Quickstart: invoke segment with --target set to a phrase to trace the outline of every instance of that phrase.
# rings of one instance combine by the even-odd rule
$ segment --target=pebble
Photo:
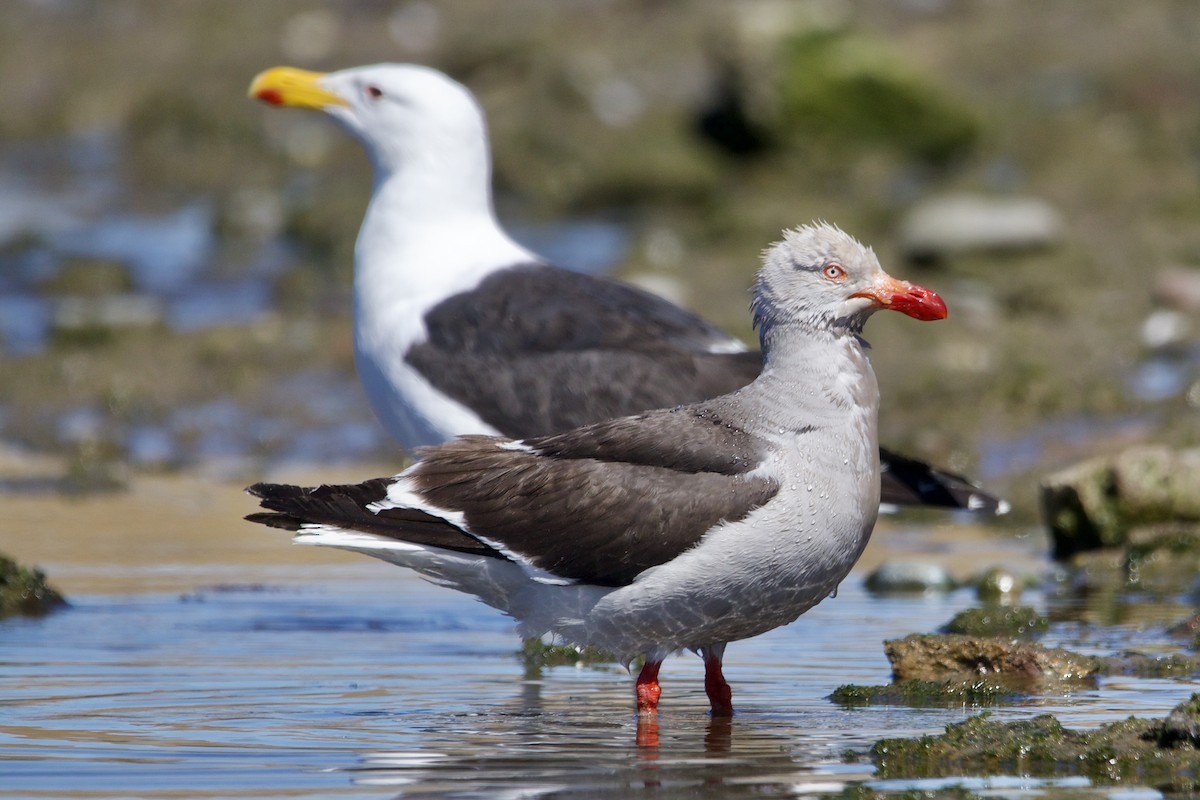
[[[1018,251],[1049,247],[1061,240],[1063,226],[1060,214],[1046,202],[1036,198],[996,197],[966,194],[957,194],[928,199],[915,205],[900,222],[899,237],[903,251],[912,260],[936,260],[958,254],[984,251],[995,252]]]
[[[1140,335],[1143,345],[1152,350],[1163,350],[1179,347],[1187,343],[1193,336],[1192,315],[1173,309],[1160,308],[1152,312],[1144,321],[1141,328]]]
[[[941,565],[925,562],[890,561],[882,564],[866,578],[866,588],[873,593],[880,594],[941,592],[952,590],[956,583]]]
[[[1160,272],[1155,280],[1154,297],[1157,303],[1166,308],[1190,314],[1200,313],[1200,269],[1187,267],[1169,267]]]
[[[74,331],[91,328],[115,329],[152,326],[163,322],[164,310],[162,301],[150,295],[134,294],[114,294],[97,297],[74,296],[62,298],[55,306],[52,318],[52,327],[62,331]]]
[[[1020,580],[1012,573],[1000,568],[991,568],[978,578],[976,587],[977,597],[983,602],[1011,602],[1019,598],[1023,587]]]

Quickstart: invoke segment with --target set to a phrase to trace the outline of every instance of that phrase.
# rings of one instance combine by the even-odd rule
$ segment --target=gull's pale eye
[[[373,100],[378,100],[384,96],[384,91],[377,86],[372,84],[365,85],[364,90],[363,90],[367,97]]]
[[[830,263],[824,267],[822,274],[826,279],[834,281],[841,281],[845,279],[847,275],[845,268],[836,263]]]

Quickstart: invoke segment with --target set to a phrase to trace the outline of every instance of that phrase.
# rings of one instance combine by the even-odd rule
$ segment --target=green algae
[[[944,628],[947,633],[977,636],[1010,636],[1026,638],[1036,636],[1046,632],[1049,627],[1049,617],[1030,607],[989,606],[982,608],[968,609],[956,614]]]
[[[1178,653],[1158,655],[1126,651],[1114,655],[1103,657],[1100,670],[1104,675],[1115,675],[1134,676],[1142,678],[1190,678],[1200,674],[1200,655]]]
[[[538,639],[529,639],[524,641],[519,655],[527,669],[539,669],[551,667],[615,663],[616,659],[613,655],[599,648],[591,647],[577,647],[568,645],[550,644]]]
[[[873,705],[894,705],[916,707],[941,707],[965,705],[990,706],[1019,699],[1022,695],[1005,686],[986,680],[961,681],[957,680],[942,681],[908,680],[882,686],[865,686],[849,684],[838,687],[829,697],[832,701],[844,707],[857,707]]]
[[[928,80],[901,66],[897,59],[889,57],[883,44],[857,32],[844,29],[811,31],[795,35],[781,46],[782,74],[780,92],[782,126],[790,135],[842,145],[849,143],[889,147],[909,157],[935,163],[946,163],[972,150],[981,132],[972,112],[946,95]]]
[[[18,615],[27,616],[41,616],[67,604],[62,594],[47,583],[45,574],[37,569],[22,566],[9,557],[0,554],[0,618]]]
[[[1188,792],[1200,789],[1200,696],[1194,695],[1163,720],[1149,720],[1132,717],[1090,730],[1069,730],[1050,714],[1008,723],[991,720],[986,713],[946,727],[945,733],[914,738],[890,738],[877,741],[871,751],[880,779],[917,778],[969,775],[1028,775],[1033,777],[1084,776],[1100,784],[1131,782],[1148,785],[1165,792]]]
[[[962,786],[950,786],[933,789],[914,789],[899,791],[875,788],[862,783],[856,783],[845,787],[840,793],[816,795],[826,800],[979,800],[980,795]]]
[[[1176,561],[1176,556],[1190,555],[1193,564],[1200,549],[1200,498],[1194,490],[1200,475],[1200,449],[1175,449],[1160,445],[1144,445],[1126,449],[1118,454],[1086,460],[1044,477],[1039,491],[1043,518],[1052,536],[1054,557],[1064,559],[1083,551],[1105,548],[1125,548],[1129,569],[1137,570],[1157,554],[1165,554],[1167,560]]]

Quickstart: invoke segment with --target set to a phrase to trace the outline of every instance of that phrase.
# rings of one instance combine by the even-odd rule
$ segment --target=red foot
[[[722,673],[722,659],[720,651],[715,652],[705,651],[705,690],[709,699],[713,716],[728,717],[733,715],[733,710],[731,698],[732,692]]]
[[[656,713],[657,707],[661,692],[658,682],[658,675],[662,661],[654,662],[647,661],[640,672],[635,685],[636,689],[637,709],[639,713],[652,714]]]

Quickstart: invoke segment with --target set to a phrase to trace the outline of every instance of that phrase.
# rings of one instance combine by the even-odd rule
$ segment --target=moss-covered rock
[[[1040,486],[1040,500],[1043,519],[1053,538],[1053,557],[1062,559],[1080,551],[1128,545],[1131,530],[1170,523],[1175,527],[1174,541],[1179,542],[1179,532],[1186,528],[1190,543],[1200,543],[1200,474],[1200,449],[1177,450],[1164,446],[1141,446],[1128,449],[1116,455],[1088,460],[1046,477]]]
[[[841,706],[895,705],[917,707],[939,707],[964,705],[989,706],[1013,702],[1031,693],[1057,692],[1094,685],[1097,675],[1120,675],[1147,678],[1190,678],[1200,673],[1200,654],[1151,654],[1129,651],[1102,657],[1087,657],[1057,649],[1042,648],[1020,642],[965,636],[929,636],[886,642],[884,647],[898,677],[895,682],[883,686],[845,685],[838,687],[828,698]],[[1027,609],[993,609],[1002,613],[1010,611],[1033,628],[1044,628],[1047,619]]]
[[[48,294],[65,295],[79,295],[91,297],[128,293],[135,289],[133,279],[128,265],[109,258],[77,256],[64,259],[57,271],[41,283],[39,288]]]
[[[846,707],[874,705],[893,705],[917,707],[939,707],[969,705],[988,706],[1018,699],[1021,695],[1010,688],[987,680],[980,679],[968,681],[953,680],[940,682],[917,680],[909,680],[882,686],[866,686],[849,684],[838,687],[829,697],[833,702]]]
[[[986,571],[971,582],[975,587],[977,596],[981,601],[991,603],[1009,603],[1017,600],[1027,583],[1033,583],[1028,579],[1023,579],[1006,570],[999,568],[993,568]]]
[[[1076,552],[1067,559],[1070,583],[1074,590],[1092,595],[1115,595],[1132,591],[1166,597],[1190,591],[1200,570],[1200,523],[1177,522],[1142,526],[1130,529],[1125,533],[1125,541],[1119,546]]]
[[[896,791],[890,788],[878,788],[862,783],[850,783],[836,793],[823,793],[815,795],[806,792],[803,797],[818,797],[822,800],[982,800],[981,795],[961,786],[952,785],[930,789],[924,788]]]
[[[1177,748],[1184,747],[1200,751],[1200,695],[1194,694],[1188,700],[1174,708],[1166,718],[1154,724],[1143,738],[1165,748]]]
[[[1045,632],[1049,626],[1049,618],[1032,607],[992,606],[965,610],[956,615],[944,628],[947,633],[975,636],[994,636],[1033,637]]]
[[[1019,692],[1034,693],[1050,693],[1094,686],[1101,663],[1098,659],[1057,648],[1045,648],[1031,643],[996,637],[977,637],[951,634],[941,635],[925,635],[915,634],[900,640],[885,641],[884,647],[896,681],[919,680],[936,682],[988,680]]]
[[[1145,720],[1132,717],[1089,731],[1066,730],[1051,714],[1009,723],[994,721],[984,714],[947,727],[945,734],[908,739],[881,739],[871,751],[880,779],[917,778],[968,775],[1020,774],[1041,777],[1083,775],[1098,783],[1136,782],[1146,784],[1165,792],[1191,792],[1200,787],[1200,695],[1194,695],[1163,720]]]
[[[1114,655],[1102,657],[1100,668],[1101,674],[1133,676],[1144,678],[1190,678],[1200,674],[1200,655],[1179,653],[1163,654],[1150,654],[1131,651],[1126,651]]]
[[[780,128],[796,141],[820,141],[833,146],[863,145],[888,147],[910,157],[936,163],[946,162],[970,150],[979,137],[979,125],[967,107],[953,100],[927,80],[901,65],[882,43],[848,29],[807,31],[793,36],[780,46]]]
[[[10,558],[0,554],[0,618],[16,615],[40,616],[67,604],[64,597],[46,582],[45,575],[40,570],[28,568],[20,565]]]
[[[900,561],[888,561],[880,565],[866,578],[865,585],[867,590],[875,594],[919,594],[929,592],[946,592],[955,589],[955,581],[941,565],[928,562]]]
[[[1176,521],[1135,527],[1128,532],[1123,565],[1126,581],[1132,587],[1147,591],[1170,594],[1190,590],[1200,569],[1200,522]]]

